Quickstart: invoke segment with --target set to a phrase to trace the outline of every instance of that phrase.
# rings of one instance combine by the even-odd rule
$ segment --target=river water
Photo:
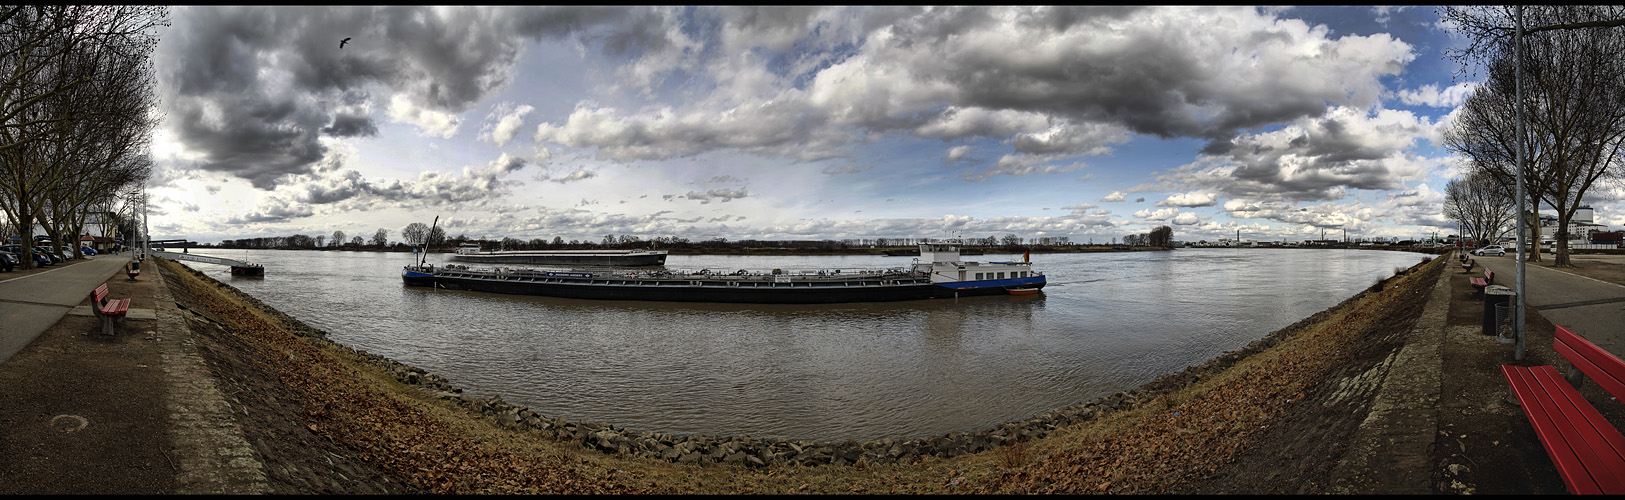
[[[826,440],[930,437],[956,431],[972,431],[1123,391],[1237,348],[1335,304],[1427,257],[1416,253],[1364,250],[1268,249],[1180,249],[1176,251],[1032,255],[1033,267],[1049,277],[1043,294],[837,305],[763,305],[579,300],[404,287],[399,274],[412,256],[400,253],[195,249],[195,253],[264,264],[265,277],[232,277],[227,266],[181,262],[328,333],[331,340],[434,372],[474,395],[496,395],[550,417],[605,422],[636,431]],[[856,270],[907,266],[911,257],[861,256],[762,257],[672,255],[665,267],[676,270]],[[965,256],[974,261],[1018,260],[1020,255]],[[442,265],[447,257],[435,253],[427,261]]]

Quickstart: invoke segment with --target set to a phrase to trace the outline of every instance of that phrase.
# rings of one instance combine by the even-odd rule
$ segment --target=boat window
[[[1003,279],[1005,278],[1005,274],[1004,272],[1000,272],[998,273],[997,274],[997,279]]]
[[[980,280],[984,279],[984,277],[983,273],[975,273],[975,280]]]

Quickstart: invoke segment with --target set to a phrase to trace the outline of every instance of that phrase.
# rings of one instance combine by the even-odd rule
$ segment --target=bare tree
[[[335,231],[329,241],[330,241],[331,246],[338,247],[342,246],[345,242],[345,233],[341,231]]]
[[[1445,193],[1444,215],[1459,222],[1464,236],[1479,242],[1494,241],[1510,231],[1514,220],[1513,194],[1507,185],[1498,182],[1487,173],[1480,171],[1469,172],[1465,178],[1453,179],[1446,184]]]
[[[1153,246],[1166,248],[1173,246],[1172,235],[1172,228],[1166,225],[1162,225],[1152,230],[1149,234],[1149,245]]]
[[[145,154],[155,96],[149,57],[157,42],[156,28],[167,24],[167,11],[161,7],[131,6],[28,5],[0,7],[0,168],[0,209],[19,230],[23,239],[30,239],[34,223],[41,223],[57,244],[65,243],[71,231],[75,240],[82,229],[85,213],[106,199],[117,196],[122,187],[145,180],[149,166]]]
[[[413,246],[422,246],[425,242],[428,235],[429,229],[428,225],[425,225],[420,222],[414,222],[409,224],[401,231],[401,235],[406,244]]]
[[[1474,40],[1467,48],[1453,53],[1457,58],[1487,57],[1489,79],[1470,97],[1458,118],[1445,133],[1446,148],[1469,157],[1474,167],[1487,172],[1503,184],[1511,185],[1516,174],[1517,138],[1516,78],[1521,71],[1525,84],[1524,180],[1536,220],[1542,202],[1554,209],[1558,220],[1555,266],[1569,266],[1567,227],[1588,191],[1602,179],[1620,175],[1620,153],[1625,141],[1625,61],[1618,56],[1625,51],[1625,30],[1619,29],[1625,6],[1536,6],[1526,8],[1526,23],[1536,27],[1525,39],[1525,55],[1517,58],[1504,27],[1510,25],[1511,7],[1484,7],[1450,10],[1446,18]],[[1530,260],[1540,260],[1537,252]]]
[[[64,56],[63,74],[106,72],[76,87],[48,96],[42,109],[54,116],[75,116],[73,120],[56,121],[39,139],[23,146],[20,150],[34,153],[25,159],[51,173],[52,179],[44,191],[39,219],[56,242],[63,243],[83,233],[84,218],[99,202],[115,197],[124,186],[140,184],[149,175],[151,162],[148,155],[151,133],[156,124],[150,111],[156,104],[152,73],[143,59],[109,58],[103,52],[116,51],[118,47],[90,47]]]
[[[382,248],[388,243],[388,232],[386,229],[380,228],[374,234],[370,242],[375,246]]]
[[[445,229],[436,225],[432,225],[425,236],[427,246],[435,246],[442,245],[446,239]]]

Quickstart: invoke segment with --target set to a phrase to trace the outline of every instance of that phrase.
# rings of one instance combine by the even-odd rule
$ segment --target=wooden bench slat
[[[1563,424],[1553,402],[1541,398],[1534,387],[1538,386],[1528,368],[1503,365],[1502,370],[1526,416],[1570,492],[1576,494],[1601,494],[1601,489],[1589,475],[1575,474],[1584,470],[1583,460],[1569,441],[1571,437],[1562,432]]]
[[[1478,289],[1486,288],[1493,283],[1494,277],[1494,272],[1486,268],[1483,278],[1475,277],[1469,278],[1469,284]]]
[[[116,316],[122,316],[127,314],[130,299],[118,299],[110,301],[104,306],[99,309],[103,315]]]
[[[1576,451],[1587,474],[1600,490],[1607,493],[1625,493],[1625,456],[1621,456],[1621,450],[1625,450],[1625,436],[1616,429],[1552,366],[1533,367],[1529,372],[1562,416],[1561,428],[1569,438],[1567,441]]]
[[[1570,363],[1581,371],[1615,397],[1625,401],[1625,397],[1619,396],[1625,393],[1625,385],[1619,380],[1611,377],[1606,368],[1600,366],[1585,355],[1571,346],[1563,344],[1553,346],[1558,352],[1568,359]]]
[[[1554,347],[1569,361],[1616,398],[1625,401],[1625,362],[1586,339],[1559,325],[1555,334]]]

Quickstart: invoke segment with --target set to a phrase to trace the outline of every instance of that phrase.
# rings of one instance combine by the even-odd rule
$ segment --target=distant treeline
[[[469,238],[465,236],[445,237],[435,234],[425,235],[431,252],[446,252],[468,243],[480,244],[483,250],[582,250],[605,249],[656,249],[678,254],[703,253],[879,253],[886,249],[911,248],[921,239],[907,238],[865,240],[861,243],[835,240],[767,240],[747,239],[731,241],[723,238],[695,241],[677,237],[659,237],[647,240],[632,236],[609,235],[597,242],[589,241],[539,238],[527,240],[508,238],[497,240]],[[203,244],[202,247],[243,249],[341,250],[410,252],[415,245],[375,237],[370,241],[357,237],[347,240],[339,232],[336,238],[302,235],[224,240],[216,245]],[[1104,245],[1087,245],[1051,240],[1033,243],[1014,236],[961,239],[962,246],[981,250],[987,253],[1055,252],[1089,251],[1103,249],[1128,250],[1130,246],[1149,247],[1152,240],[1167,241],[1168,232],[1160,232],[1160,238],[1125,238],[1124,244]]]

